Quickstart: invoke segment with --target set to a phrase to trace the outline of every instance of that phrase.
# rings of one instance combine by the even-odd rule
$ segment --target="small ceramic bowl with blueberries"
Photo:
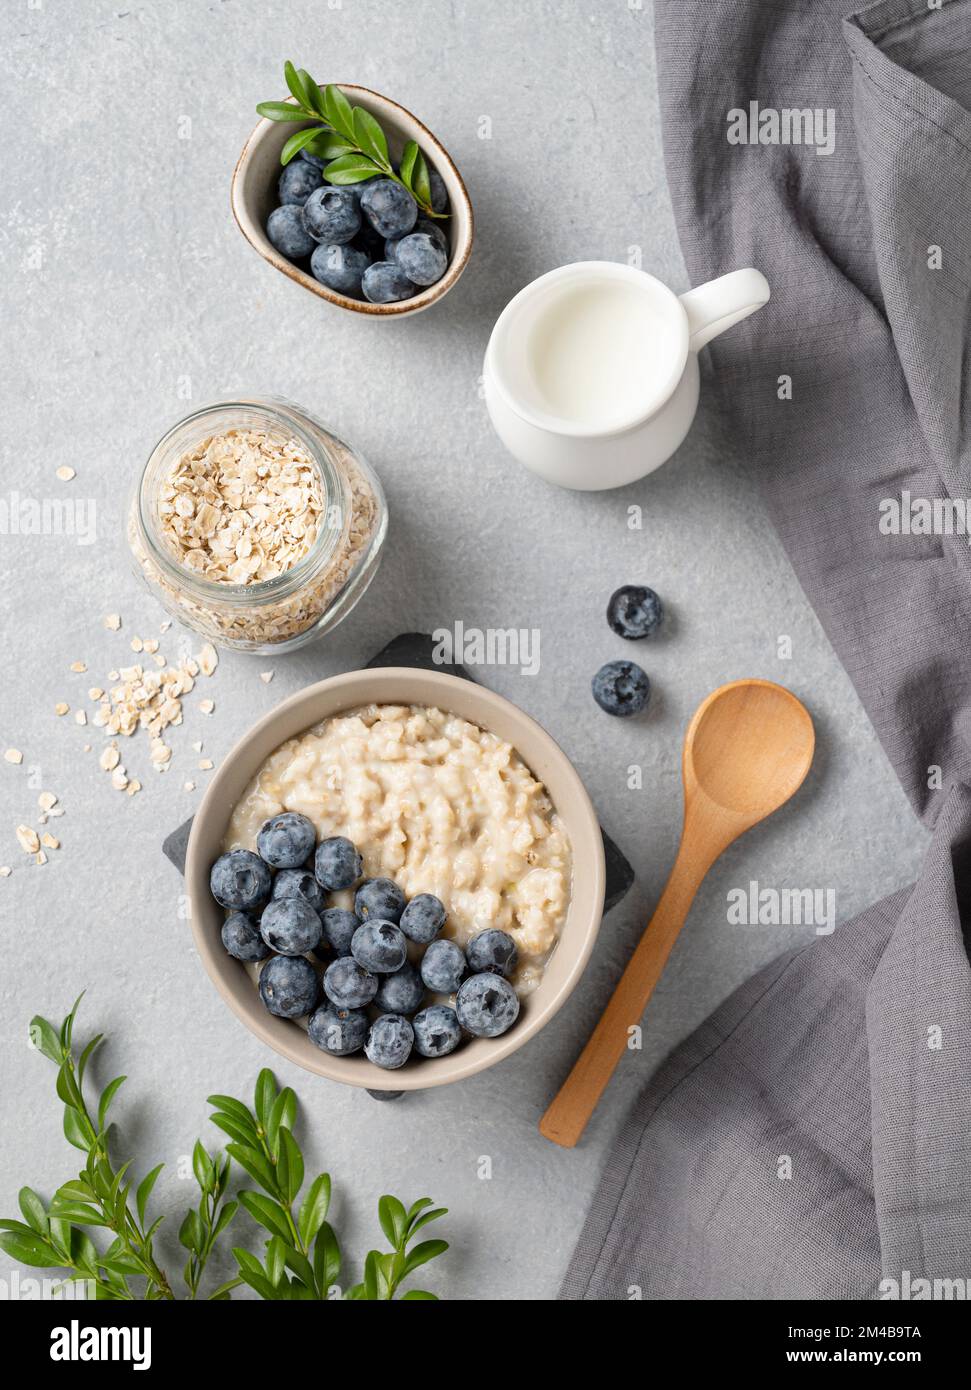
[[[305,146],[281,165],[281,154],[292,137],[315,127],[314,120],[287,119],[285,103],[267,103],[279,110],[273,119],[262,119],[246,143],[235,170],[232,187],[232,211],[245,238],[271,265],[305,288],[340,308],[376,317],[400,317],[422,311],[440,300],[456,283],[468,262],[473,242],[473,214],[466,187],[451,157],[433,134],[407,110],[386,97],[362,87],[342,84],[338,89],[352,108],[360,108],[380,126],[396,176],[412,141],[426,162],[429,205],[427,213],[398,177],[375,177],[342,186],[323,177],[329,161]]]

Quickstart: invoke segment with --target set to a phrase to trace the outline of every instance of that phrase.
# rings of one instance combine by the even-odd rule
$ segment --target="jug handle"
[[[770,288],[763,274],[754,268],[745,268],[728,273],[680,295],[680,299],[688,318],[690,351],[696,352],[711,340],[764,305],[770,297]]]

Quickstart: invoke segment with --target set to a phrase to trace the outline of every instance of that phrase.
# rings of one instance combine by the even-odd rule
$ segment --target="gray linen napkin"
[[[569,1298],[689,1298],[876,1297],[883,1279],[971,1280],[971,975],[961,921],[971,919],[971,640],[971,556],[967,535],[883,534],[884,502],[968,497],[968,309],[971,259],[971,3],[954,0],[934,10],[923,0],[886,0],[844,20],[845,0],[783,5],[767,0],[658,0],[656,30],[667,166],[686,261],[693,284],[747,263],[767,272],[774,298],[760,314],[710,347],[708,396],[722,413],[728,441],[751,459],[798,576],[847,669],[918,814],[935,828],[919,883],[869,909],[825,940],[776,961],[733,995],[664,1065],[638,1100],[610,1158],[560,1295]],[[830,154],[805,144],[729,144],[728,113],[753,101],[776,111],[807,108],[833,112],[836,142]]]

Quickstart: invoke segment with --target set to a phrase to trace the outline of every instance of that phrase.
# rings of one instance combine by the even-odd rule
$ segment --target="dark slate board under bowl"
[[[432,658],[434,643],[431,635],[420,633],[406,633],[395,638],[366,665],[370,668],[396,666],[420,669],[435,669],[467,679],[473,679],[463,666],[435,663]],[[626,894],[635,879],[633,869],[621,851],[601,827],[605,853],[606,875],[604,912],[609,912]],[[191,818],[170,833],[163,843],[163,851],[180,873],[184,873],[188,841],[192,823]]]

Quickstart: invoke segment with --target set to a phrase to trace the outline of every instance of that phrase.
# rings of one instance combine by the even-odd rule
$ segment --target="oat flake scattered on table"
[[[23,760],[23,754],[19,749],[13,748],[9,748],[4,752],[4,757],[7,762],[16,765],[20,765]]]

